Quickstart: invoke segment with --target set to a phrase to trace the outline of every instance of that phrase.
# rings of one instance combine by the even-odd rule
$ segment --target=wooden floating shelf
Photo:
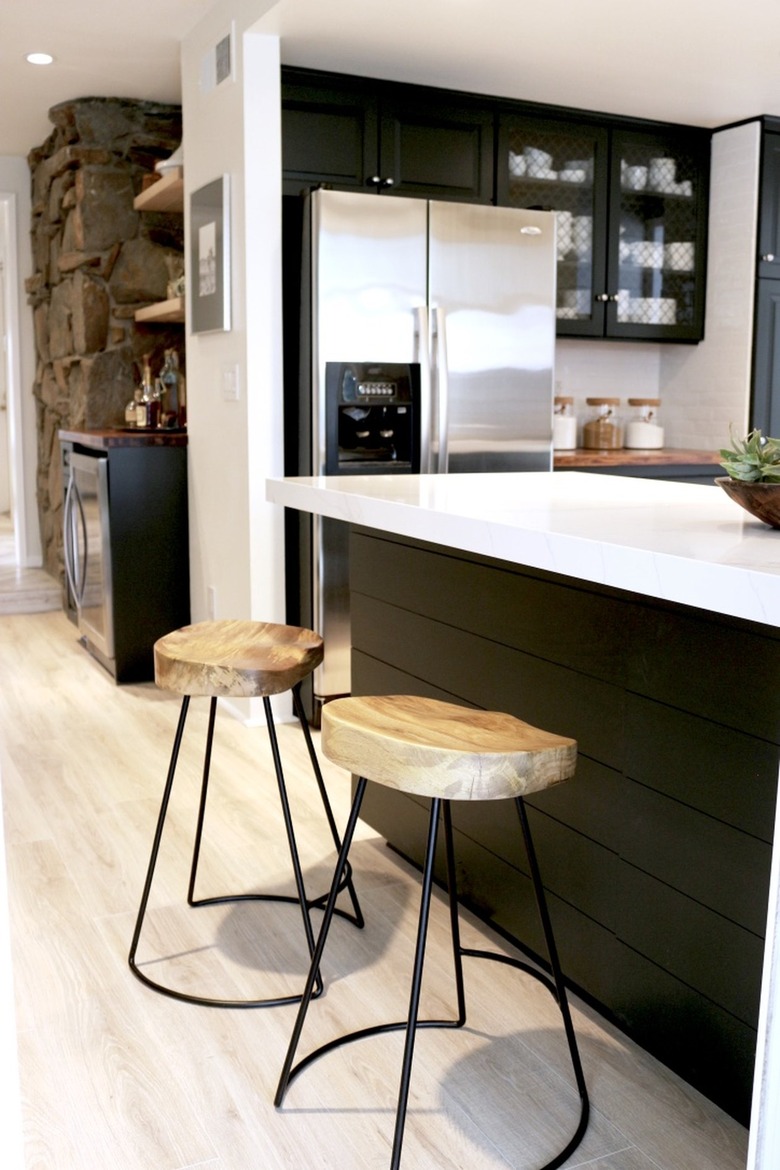
[[[183,212],[183,167],[173,168],[135,197],[134,202],[134,209],[140,211]]]
[[[176,297],[149,305],[135,311],[134,318],[136,322],[185,322],[184,297]]]

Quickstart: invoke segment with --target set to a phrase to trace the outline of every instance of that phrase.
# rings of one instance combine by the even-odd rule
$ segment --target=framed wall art
[[[190,282],[191,320],[193,332],[226,331],[230,329],[230,267],[229,176],[225,175],[192,192],[190,198],[191,277]]]

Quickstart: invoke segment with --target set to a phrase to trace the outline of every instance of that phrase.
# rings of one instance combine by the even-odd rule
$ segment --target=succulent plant
[[[735,439],[732,432],[732,449],[720,449],[721,465],[732,479],[750,483],[762,482],[767,483],[780,483],[780,439],[765,437],[759,429],[755,429],[742,439]]]

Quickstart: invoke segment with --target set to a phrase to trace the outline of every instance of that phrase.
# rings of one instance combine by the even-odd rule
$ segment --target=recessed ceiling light
[[[52,55],[44,52],[33,52],[26,55],[26,59],[28,63],[36,65],[48,65],[52,63],[54,59]]]

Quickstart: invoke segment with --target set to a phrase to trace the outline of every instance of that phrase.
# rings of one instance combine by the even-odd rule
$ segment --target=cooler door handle
[[[86,582],[87,542],[87,530],[82,501],[72,475],[67,488],[63,518],[63,538],[65,567],[70,587],[77,605],[82,605]],[[84,557],[82,562],[79,552],[79,543],[76,531],[76,508],[78,508],[78,516],[84,543]]]

